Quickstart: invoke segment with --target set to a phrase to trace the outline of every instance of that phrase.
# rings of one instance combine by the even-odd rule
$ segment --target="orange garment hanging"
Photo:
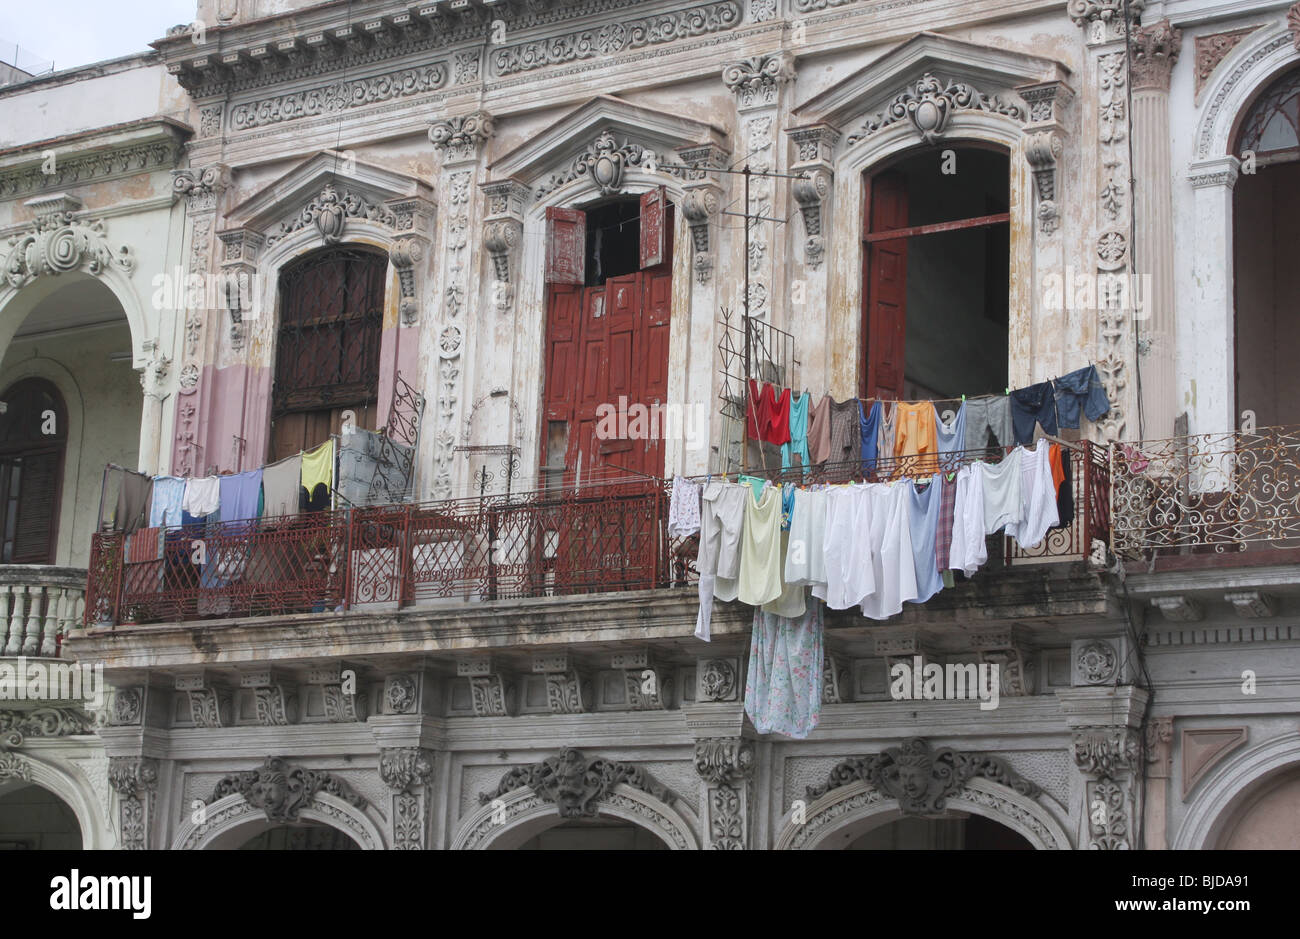
[[[914,403],[900,402],[896,405],[894,457],[923,456],[928,458],[917,462],[917,472],[934,473],[938,469],[937,455],[938,443],[936,413],[933,403],[928,401]]]

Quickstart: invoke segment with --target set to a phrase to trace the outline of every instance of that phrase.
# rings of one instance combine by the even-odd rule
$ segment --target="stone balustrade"
[[[43,565],[0,565],[0,656],[58,657],[61,638],[72,624],[79,623],[82,615],[86,580],[86,569]]]

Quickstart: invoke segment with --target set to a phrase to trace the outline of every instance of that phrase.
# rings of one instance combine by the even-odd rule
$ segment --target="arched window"
[[[353,246],[318,251],[282,272],[279,279],[280,303],[272,409],[271,460],[275,460],[319,445],[332,433],[339,433],[343,411],[354,411],[358,427],[374,430],[387,262],[385,255]]]
[[[0,417],[0,494],[0,562],[18,564],[50,564],[54,561],[60,495],[67,430],[67,412],[60,394],[52,384],[42,379],[28,378],[13,384],[3,393],[4,410]]]
[[[1257,99],[1243,118],[1238,133],[1237,155],[1253,150],[1257,158],[1267,156],[1271,162],[1300,159],[1300,69],[1293,69],[1273,82]]]

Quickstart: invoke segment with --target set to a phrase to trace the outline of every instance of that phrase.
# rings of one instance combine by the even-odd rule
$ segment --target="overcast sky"
[[[171,26],[192,21],[195,16],[196,0],[0,0],[0,61],[14,62],[14,44],[21,48],[19,67],[28,68],[34,60],[53,61],[55,69],[64,69],[147,50],[149,41],[161,38]]]

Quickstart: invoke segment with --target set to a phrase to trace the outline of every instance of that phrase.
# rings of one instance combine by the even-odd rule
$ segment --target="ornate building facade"
[[[1295,846],[1300,783],[1300,580],[1292,403],[1298,394],[1277,351],[1293,340],[1295,217],[1300,136],[1300,8],[1283,2],[1009,1],[951,5],[932,0],[371,0],[349,6],[288,0],[199,0],[194,23],[163,30],[149,52],[0,88],[0,397],[0,456],[7,492],[0,584],[0,666],[19,661],[103,666],[106,700],[0,701],[0,843],[97,848],[347,847],[372,848],[1171,848]],[[836,397],[939,397],[1029,386],[1095,362],[1112,410],[1079,435],[1075,520],[1039,555],[998,547],[989,570],[882,623],[840,613],[826,619],[821,723],[804,741],[756,732],[743,710],[752,610],[719,603],[709,644],[691,638],[699,602],[686,556],[661,539],[662,491],[644,505],[608,481],[729,469],[727,338],[741,308],[785,350],[765,362],[791,384]],[[317,443],[351,423],[410,447],[405,502],[338,511],[275,558],[258,590],[205,610],[164,574],[154,603],[127,582],[140,563],[103,526],[104,465],[183,477],[246,471]],[[1000,704],[891,698],[889,667],[913,659],[998,665]],[[670,434],[641,449],[593,446],[590,409],[625,395],[700,417],[701,441]],[[563,562],[576,543],[595,544],[581,577]],[[248,581],[259,555],[227,532]],[[522,494],[564,490],[598,497],[530,501]],[[891,288],[904,308],[881,321]],[[53,433],[22,420],[53,413]]]

